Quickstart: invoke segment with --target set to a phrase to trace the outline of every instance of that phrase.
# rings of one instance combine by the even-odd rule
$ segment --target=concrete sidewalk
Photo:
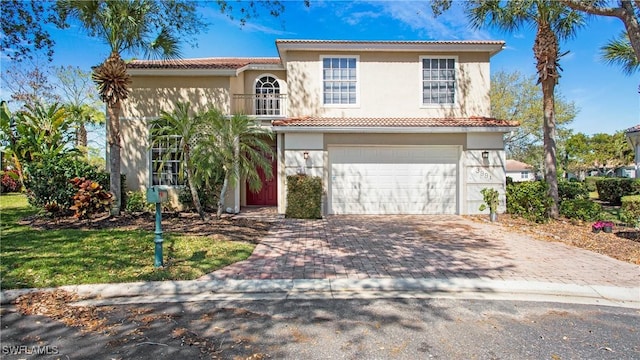
[[[597,285],[585,285],[524,281],[502,281],[487,279],[424,279],[301,279],[279,280],[232,280],[141,282],[134,283],[64,286],[57,288],[77,293],[83,300],[78,302],[79,305],[102,305],[177,302],[235,300],[333,299],[428,298],[443,298],[505,300],[569,303],[620,307],[640,309],[640,287],[616,287]],[[2,291],[0,300],[2,304],[10,303],[23,294],[36,291],[53,291],[53,287],[48,289],[23,289]]]

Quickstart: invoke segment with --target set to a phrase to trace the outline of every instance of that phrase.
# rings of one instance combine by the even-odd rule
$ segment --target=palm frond
[[[636,71],[640,70],[640,63],[632,47],[627,34],[623,32],[619,37],[610,41],[604,46],[601,48],[602,54],[602,58],[607,62],[614,65],[621,66],[624,73],[631,76]]]

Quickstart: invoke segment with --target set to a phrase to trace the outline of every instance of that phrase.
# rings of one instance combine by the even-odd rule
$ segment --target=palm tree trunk
[[[206,220],[206,215],[202,208],[201,202],[194,182],[194,175],[193,170],[191,167],[191,162],[189,154],[187,149],[186,153],[184,154],[186,166],[187,178],[188,185],[190,189],[193,204],[195,208],[202,220]]]
[[[543,125],[544,141],[543,145],[544,155],[544,170],[545,180],[549,186],[549,195],[553,201],[548,215],[553,218],[557,218],[559,214],[558,207],[559,204],[556,153],[556,127],[554,90],[559,77],[557,60],[558,61],[559,46],[557,36],[548,23],[539,22],[533,49],[537,62],[536,66],[539,78],[537,82],[541,83],[543,95],[543,107],[544,121]]]
[[[76,132],[76,146],[81,147],[86,150],[88,143],[86,126],[85,126],[84,122],[81,122],[78,126]]]
[[[121,203],[121,181],[120,177],[121,169],[121,142],[119,117],[120,107],[120,102],[119,100],[107,107],[107,112],[109,124],[109,130],[107,133],[107,140],[109,147],[110,182],[110,191],[113,195],[114,199],[114,203],[111,210],[111,214],[115,216],[120,215]]]
[[[224,205],[224,200],[228,186],[229,182],[229,176],[228,171],[225,171],[225,175],[220,195],[217,206],[217,218],[220,219],[223,211]]]
[[[544,135],[544,140],[543,147],[544,151],[545,179],[549,187],[549,195],[553,200],[549,215],[553,218],[557,218],[559,214],[558,206],[559,202],[557,171],[556,144],[556,124],[554,106],[554,97],[555,79],[550,78],[542,82],[544,117],[543,131]]]

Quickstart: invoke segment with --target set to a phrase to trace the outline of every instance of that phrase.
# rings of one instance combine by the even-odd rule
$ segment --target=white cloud
[[[421,37],[437,40],[444,39],[487,39],[491,38],[488,32],[482,30],[472,29],[469,25],[465,14],[462,5],[454,2],[451,8],[438,17],[433,16],[429,3],[424,1],[376,1],[368,3],[377,8],[387,16],[404,24],[417,33]]]

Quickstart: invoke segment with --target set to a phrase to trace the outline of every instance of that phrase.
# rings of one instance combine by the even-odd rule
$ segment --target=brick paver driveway
[[[619,261],[603,255],[557,243],[544,242],[489,224],[476,223],[459,216],[330,216],[323,220],[277,219],[270,233],[256,248],[250,258],[207,275],[202,279],[271,279],[400,278],[477,278],[501,280],[520,280],[615,286],[638,286],[640,282],[640,266]]]

